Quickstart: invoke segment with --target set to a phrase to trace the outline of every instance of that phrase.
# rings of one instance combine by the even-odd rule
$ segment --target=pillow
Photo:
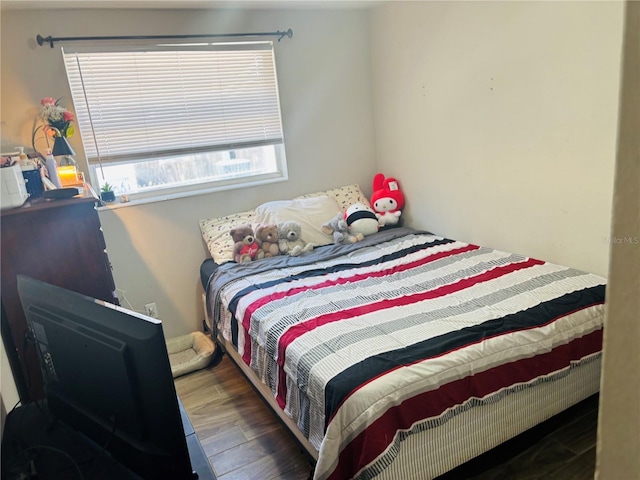
[[[202,235],[213,259],[218,265],[233,260],[233,240],[229,233],[231,229],[246,224],[251,224],[254,229],[261,221],[256,220],[256,211],[247,211],[218,218],[204,219],[199,222]],[[297,197],[293,200],[299,200],[323,197],[331,197],[336,205],[331,204],[330,209],[338,206],[337,210],[331,212],[329,216],[316,223],[317,218],[305,228],[303,223],[300,219],[301,215],[307,216],[300,210],[305,207],[298,206],[295,212],[291,213],[290,217],[282,220],[298,220],[303,226],[303,239],[317,246],[332,243],[332,239],[321,231],[320,226],[330,220],[340,209],[344,212],[352,203],[360,202],[370,207],[370,203],[357,184],[353,184],[324,191],[312,193]],[[327,211],[318,216],[323,217]],[[321,204],[326,200],[320,200]],[[266,206],[264,210],[266,216]]]
[[[304,198],[310,198],[327,195],[335,199],[335,200],[341,209],[344,213],[348,207],[357,202],[363,203],[366,207],[371,207],[370,202],[361,190],[358,184],[353,184],[324,191],[307,194],[297,197],[297,199]]]
[[[230,230],[245,224],[252,224],[256,223],[256,211],[247,211],[218,218],[200,220],[199,222],[202,235],[213,258],[216,263],[221,264],[233,260],[233,251],[234,241],[230,234]]]
[[[256,210],[256,223],[278,223],[291,220],[297,221],[301,225],[302,239],[314,245],[314,247],[333,244],[333,237],[322,232],[321,226],[336,216],[341,209],[334,199],[326,195],[312,197],[270,202],[260,205]]]

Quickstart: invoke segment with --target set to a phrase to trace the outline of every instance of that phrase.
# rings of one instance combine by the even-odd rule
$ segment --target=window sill
[[[263,179],[251,182],[240,184],[233,184],[186,191],[167,194],[162,194],[134,199],[124,202],[120,201],[120,196],[117,196],[114,202],[102,202],[97,211],[106,211],[129,207],[133,207],[148,204],[185,198],[199,196],[224,191],[240,189],[261,185],[284,182],[288,180],[288,176],[284,175],[275,178]]]

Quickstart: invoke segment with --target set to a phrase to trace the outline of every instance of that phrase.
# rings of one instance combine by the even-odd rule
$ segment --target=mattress
[[[602,277],[538,260],[403,228],[379,232],[354,245],[326,247],[300,257],[281,257],[242,265],[226,264],[219,267],[209,282],[208,305],[217,334],[236,349],[239,357],[265,386],[284,413],[319,453],[314,478],[371,478],[384,473],[411,443],[457,418],[544,385],[557,385],[575,370],[600,359],[605,281]]]
[[[201,263],[200,270],[200,279],[204,290],[206,291],[208,287],[209,280],[215,272],[219,265],[211,258],[207,258]]]

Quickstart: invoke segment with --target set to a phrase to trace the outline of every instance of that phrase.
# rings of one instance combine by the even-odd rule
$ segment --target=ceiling
[[[84,9],[88,8],[97,9],[128,8],[181,9],[232,8],[267,9],[282,8],[331,9],[340,8],[353,9],[368,8],[386,0],[0,0],[0,10],[68,9]]]

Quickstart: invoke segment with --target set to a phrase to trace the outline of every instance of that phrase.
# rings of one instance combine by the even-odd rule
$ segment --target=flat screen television
[[[185,479],[198,478],[192,469],[179,406],[170,366],[162,325],[160,321],[135,312],[24,276],[18,276],[18,291],[29,326],[34,336],[43,373],[45,393],[49,409],[54,418],[67,424],[107,450],[111,456],[144,479]]]

